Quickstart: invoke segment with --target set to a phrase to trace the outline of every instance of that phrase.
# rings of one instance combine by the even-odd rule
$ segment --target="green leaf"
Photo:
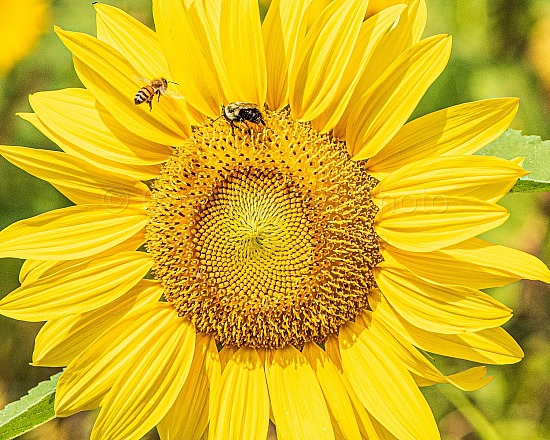
[[[518,180],[510,192],[537,192],[550,191],[550,141],[542,141],[539,136],[523,136],[520,131],[508,129],[504,134],[481,150],[476,154],[488,156],[494,156],[509,159],[513,159],[517,157],[525,157],[523,167],[532,173]]]
[[[4,409],[0,411],[0,440],[8,440],[17,437],[26,432],[54,418],[55,418],[54,407],[55,389],[61,372],[51,377],[48,381],[42,382],[30,391],[18,401],[8,404]]]

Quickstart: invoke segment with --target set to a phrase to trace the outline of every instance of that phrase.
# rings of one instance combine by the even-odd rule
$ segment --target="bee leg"
[[[161,93],[159,89],[156,93],[158,96],[157,102],[160,102]]]
[[[244,123],[247,128],[247,132],[249,135],[250,137],[252,134],[252,132],[250,127],[246,121],[247,120],[243,120]]]
[[[152,111],[152,102],[153,100],[152,99],[148,101],[149,107],[150,107],[150,111]]]
[[[233,137],[235,134],[234,132],[235,124],[232,120],[229,120],[232,132]]]

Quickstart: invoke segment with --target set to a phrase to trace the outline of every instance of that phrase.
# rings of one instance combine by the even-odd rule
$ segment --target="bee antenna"
[[[179,85],[177,82],[172,81],[168,81],[166,82],[174,84]]]
[[[215,122],[223,116],[224,116],[225,107],[222,103],[221,108],[222,114],[215,119],[212,119],[212,122]]]

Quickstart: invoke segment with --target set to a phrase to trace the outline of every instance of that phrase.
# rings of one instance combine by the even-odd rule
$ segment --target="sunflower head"
[[[471,155],[504,132],[517,111],[517,99],[503,98],[458,105],[407,122],[422,96],[445,67],[450,54],[450,37],[443,35],[421,39],[427,17],[424,0],[412,0],[385,8],[367,19],[367,0],[302,1],[273,0],[262,23],[256,0],[223,0],[219,2],[153,1],[155,32],[114,7],[97,4],[98,38],[57,29],[73,56],[75,68],[85,88],[38,93],[29,98],[34,112],[21,115],[58,144],[63,152],[0,146],[0,153],[14,164],[52,183],[76,205],[13,224],[0,233],[0,257],[26,258],[21,274],[21,287],[0,301],[0,312],[16,319],[47,322],[38,335],[33,360],[35,365],[66,366],[56,389],[55,412],[60,417],[101,406],[92,439],[139,438],[156,425],[162,439],[263,439],[272,420],[281,439],[439,439],[438,428],[419,387],[443,382],[469,391],[489,383],[482,365],[451,375],[442,374],[422,353],[426,351],[494,365],[517,362],[524,353],[502,328],[512,311],[481,290],[526,278],[550,281],[550,270],[533,256],[475,238],[507,220],[507,211],[495,203],[525,174],[520,161]],[[124,210],[107,207],[105,194],[124,194]]]
[[[323,343],[330,334],[336,334],[340,326],[368,307],[367,290],[376,286],[371,269],[382,260],[373,226],[377,209],[369,196],[377,180],[369,176],[363,162],[351,162],[344,143],[312,129],[310,124],[294,121],[288,110],[274,111],[266,110],[265,115],[266,127],[256,127],[254,133],[232,127],[224,121],[197,127],[189,140],[177,148],[154,184],[147,237],[147,246],[155,261],[154,274],[163,283],[167,300],[172,302],[180,315],[189,317],[201,332],[213,334],[223,345],[277,348],[290,344],[300,346],[309,341]]]

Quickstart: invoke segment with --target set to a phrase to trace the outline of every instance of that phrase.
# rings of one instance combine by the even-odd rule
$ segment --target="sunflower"
[[[19,60],[31,51],[41,33],[43,32],[46,26],[48,13],[48,2],[44,0],[3,0],[0,4],[0,15],[2,18],[2,25],[0,28],[0,38],[2,42],[2,49],[0,52],[0,74],[4,74],[7,71]]]
[[[526,279],[550,281],[550,270],[534,256],[475,238],[507,220],[507,211],[496,204],[525,172],[520,161],[471,155],[504,132],[517,111],[517,99],[492,99],[455,106],[407,122],[416,105],[447,64],[452,43],[446,34],[421,39],[427,15],[424,0],[388,7],[366,20],[367,0],[334,0],[312,18],[310,1],[274,0],[261,24],[256,0],[209,2],[153,0],[156,33],[115,7],[97,4],[97,37],[56,29],[73,56],[75,68],[85,88],[36,93],[29,98],[34,113],[20,115],[59,145],[63,153],[4,145],[0,151],[7,160],[53,185],[76,205],[17,222],[0,233],[0,256],[26,259],[20,274],[21,286],[0,301],[0,313],[19,320],[47,321],[36,338],[33,365],[66,367],[58,383],[54,411],[61,417],[100,407],[92,439],[138,439],[156,426],[162,439],[265,439],[271,420],[280,439],[438,439],[438,428],[419,387],[445,382],[464,390],[476,390],[491,381],[482,365],[445,376],[422,353],[426,351],[486,364],[510,364],[522,359],[522,350],[501,326],[511,317],[511,310],[480,290]],[[156,78],[167,87],[153,88]]]

